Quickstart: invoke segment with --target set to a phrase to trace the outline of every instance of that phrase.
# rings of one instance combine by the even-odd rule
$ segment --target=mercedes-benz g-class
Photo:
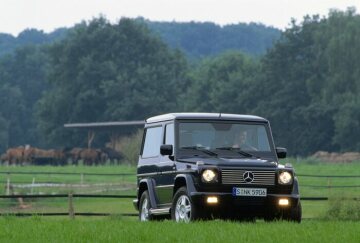
[[[267,221],[277,219],[283,219],[301,222],[301,206],[297,179],[294,170],[290,164],[282,165],[277,159],[286,157],[286,149],[275,147],[270,127],[269,121],[257,116],[214,113],[173,113],[153,117],[146,120],[142,144],[137,169],[137,199],[133,202],[139,213],[140,220],[145,221],[167,216],[178,222],[181,221],[188,222],[193,220],[214,218],[254,220],[261,217]]]

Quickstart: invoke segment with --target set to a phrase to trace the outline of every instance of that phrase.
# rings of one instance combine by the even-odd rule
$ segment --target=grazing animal
[[[53,162],[57,164],[55,165],[65,165],[66,163],[66,155],[63,149],[53,149],[49,150],[49,152],[52,158],[53,158]]]
[[[36,148],[29,146],[31,145],[26,145],[24,151],[23,162],[26,163],[32,163],[33,156],[34,150]]]
[[[13,164],[15,165],[19,163],[19,164],[23,161],[24,153],[24,147],[22,146],[20,146],[16,148],[9,148],[6,152],[7,157],[9,161],[9,164]]]
[[[100,157],[101,151],[97,149],[82,149],[80,153],[80,157],[83,161],[85,166],[86,165],[89,165],[98,164],[100,160]]]
[[[71,158],[73,164],[78,164],[78,162],[80,158],[80,154],[83,149],[81,148],[76,147],[72,149],[68,152],[70,158]]]
[[[123,159],[123,155],[119,152],[118,151],[111,148],[106,147],[101,149],[102,153],[108,154],[107,155],[108,159],[112,161],[112,162],[116,161],[118,162]]]
[[[56,157],[55,151],[54,149],[46,150],[37,148],[33,148],[31,156],[32,158],[33,163],[39,165],[50,164],[54,164],[55,161],[56,163]]]
[[[4,163],[8,161],[8,157],[6,153],[2,154],[1,153],[0,160],[3,164]]]

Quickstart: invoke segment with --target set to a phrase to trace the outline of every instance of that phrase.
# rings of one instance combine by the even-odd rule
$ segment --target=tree
[[[8,146],[15,146],[27,144],[37,145],[40,139],[37,136],[34,118],[34,105],[41,96],[43,91],[48,88],[45,82],[46,64],[46,55],[43,48],[32,46],[20,47],[12,54],[0,58],[0,91],[1,95],[0,112],[7,124],[8,133],[7,140],[4,144]]]
[[[80,138],[63,129],[63,123],[143,119],[152,115],[175,110],[178,101],[177,97],[182,93],[186,86],[186,79],[185,75],[186,63],[182,55],[177,51],[172,51],[147,29],[145,25],[137,23],[136,21],[124,18],[114,25],[110,24],[106,19],[100,17],[87,23],[83,22],[75,27],[64,40],[53,45],[48,51],[51,58],[49,76],[53,89],[44,96],[39,102],[37,112],[39,128],[51,143],[69,141],[71,137],[73,143],[79,144]]]
[[[335,151],[340,150],[359,150],[358,139],[360,132],[358,125],[358,116],[359,104],[357,98],[360,94],[359,84],[360,70],[358,55],[360,51],[360,32],[358,27],[360,23],[360,16],[355,14],[353,8],[345,12],[334,11],[329,13],[329,17],[321,19],[317,16],[310,17],[306,16],[300,26],[293,22],[293,26],[284,32],[281,38],[262,60],[261,78],[256,86],[264,86],[258,93],[262,99],[255,110],[255,112],[268,118],[272,122],[276,143],[288,146],[290,154],[307,155],[319,150]]]
[[[189,87],[186,99],[185,109],[190,111],[244,113],[249,112],[252,108],[253,103],[252,94],[247,90],[252,86],[257,69],[257,65],[256,61],[245,55],[237,52],[229,52],[214,58],[205,60],[193,74],[193,84]]]

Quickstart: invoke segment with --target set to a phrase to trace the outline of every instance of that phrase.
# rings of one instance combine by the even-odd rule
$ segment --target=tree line
[[[84,134],[62,128],[64,123],[122,120],[136,120],[163,113],[187,111],[236,113],[260,115],[270,120],[276,144],[287,147],[291,155],[309,155],[319,150],[334,151],[360,151],[360,62],[358,57],[360,53],[360,17],[353,8],[346,11],[330,11],[327,17],[305,16],[301,23],[292,22],[292,26],[282,32],[279,38],[265,54],[257,56],[234,50],[202,58],[195,62],[181,50],[168,45],[157,32],[148,27],[145,20],[121,18],[115,25],[102,17],[81,23],[69,30],[63,39],[48,44],[24,46],[17,49],[11,54],[0,57],[0,150],[23,144],[31,144],[35,146],[78,146],[84,143]],[[204,39],[205,46],[209,43]]]

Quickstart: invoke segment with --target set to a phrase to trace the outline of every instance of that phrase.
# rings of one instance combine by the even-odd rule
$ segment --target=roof
[[[67,128],[85,128],[89,129],[100,128],[113,128],[125,126],[137,126],[144,125],[145,123],[145,121],[119,121],[115,122],[105,122],[87,123],[74,123],[64,124],[64,127]]]
[[[248,115],[235,114],[217,113],[167,113],[169,114],[165,114],[149,118],[145,121],[148,123],[162,122],[163,121],[178,119],[201,119],[220,120],[229,120],[250,121],[257,121],[266,122],[268,121],[264,118],[258,116]]]

